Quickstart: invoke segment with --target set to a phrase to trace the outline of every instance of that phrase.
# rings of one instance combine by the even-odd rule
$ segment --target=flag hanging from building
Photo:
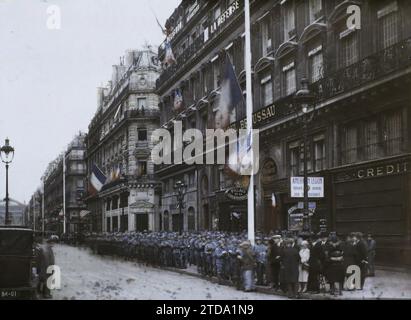
[[[274,193],[272,193],[272,207],[275,208],[276,208],[277,204],[276,199],[276,197]]]
[[[167,39],[164,44],[165,46],[165,57],[163,63],[166,66],[164,67],[168,67],[176,63],[176,60],[172,49],[171,44]]]
[[[92,169],[92,171],[90,179],[91,184],[96,191],[99,192],[102,188],[106,182],[107,179],[103,172],[99,169],[97,165],[93,164]]]
[[[180,89],[176,89],[174,93],[174,110],[178,111],[179,110],[182,108],[183,104],[183,97]]]
[[[237,113],[241,108],[245,106],[244,95],[243,97],[242,91],[237,78],[235,72],[234,68],[227,53],[226,52],[225,68],[221,84],[221,91],[218,103],[218,108],[216,113],[215,126],[216,129],[226,129],[233,123],[237,122]]]

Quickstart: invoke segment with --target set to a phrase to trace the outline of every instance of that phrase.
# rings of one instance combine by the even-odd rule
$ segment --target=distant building
[[[156,214],[160,197],[157,192],[161,190],[154,175],[154,167],[150,158],[152,144],[150,140],[151,133],[159,127],[158,97],[155,93],[155,84],[159,74],[159,64],[156,53],[149,47],[140,51],[128,51],[119,65],[113,65],[113,76],[107,87],[98,89],[98,106],[97,111],[89,126],[89,131],[87,141],[87,159],[88,177],[90,178],[93,167],[98,167],[106,177],[105,183],[101,190],[95,190],[89,181],[88,187],[87,202],[88,209],[91,213],[93,231],[103,231],[110,232],[136,230],[158,230],[159,222]]]
[[[26,205],[10,198],[9,203],[9,216],[11,220],[11,224],[9,225],[16,226],[25,226],[27,222],[25,216],[25,211]],[[0,226],[5,224],[5,217],[6,205],[4,200],[0,202]]]
[[[57,159],[50,163],[44,175],[44,185],[45,227],[46,231],[51,231],[59,233],[63,233],[63,161],[65,161],[65,180],[66,210],[65,214],[66,220],[66,233],[82,231],[84,227],[87,228],[87,221],[83,222],[80,218],[86,216],[87,211],[83,199],[85,188],[86,167],[85,158],[85,141],[86,135],[80,132],[72,141],[67,148]],[[34,207],[39,209],[39,204]],[[38,228],[42,227],[38,224]],[[40,205],[42,200],[40,199]]]

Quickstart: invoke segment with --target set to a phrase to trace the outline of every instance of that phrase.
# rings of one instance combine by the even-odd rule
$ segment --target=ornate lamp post
[[[304,198],[303,221],[303,233],[311,233],[311,227],[309,221],[309,202],[308,193],[309,189],[308,184],[307,151],[308,143],[308,127],[309,123],[313,120],[315,107],[315,97],[313,93],[309,90],[308,85],[308,81],[305,77],[301,81],[301,89],[295,94],[294,99],[294,103],[299,119],[302,124],[303,132],[303,142],[304,146],[303,150],[304,168],[303,166],[304,182]]]
[[[180,235],[181,235],[184,229],[184,220],[182,210],[184,207],[184,197],[186,189],[186,185],[183,181],[179,180],[175,182],[174,188],[177,192],[177,196],[176,194],[178,204],[179,212],[179,231]]]
[[[0,156],[3,163],[5,163],[6,169],[6,187],[5,208],[5,225],[10,225],[11,221],[9,213],[9,203],[8,182],[8,172],[9,164],[13,161],[14,157],[14,148],[10,146],[9,140],[7,137],[5,140],[5,144],[0,150]]]

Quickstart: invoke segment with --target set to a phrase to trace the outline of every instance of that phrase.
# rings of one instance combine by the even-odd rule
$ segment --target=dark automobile
[[[0,299],[29,299],[36,298],[37,278],[33,272],[35,264],[34,253],[34,237],[33,230],[22,228],[10,228],[0,227]]]

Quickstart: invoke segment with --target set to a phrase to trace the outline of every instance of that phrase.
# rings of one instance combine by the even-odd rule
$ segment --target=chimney
[[[133,66],[134,60],[134,51],[132,50],[127,50],[126,53],[126,58],[125,56],[126,62],[125,60],[126,66],[127,68],[131,66],[132,64]]]
[[[111,66],[113,67],[112,80],[112,86],[115,87],[118,81],[118,66],[116,65]]]
[[[104,88],[100,87],[98,87],[97,90],[97,106],[100,107],[103,105],[104,95]]]

